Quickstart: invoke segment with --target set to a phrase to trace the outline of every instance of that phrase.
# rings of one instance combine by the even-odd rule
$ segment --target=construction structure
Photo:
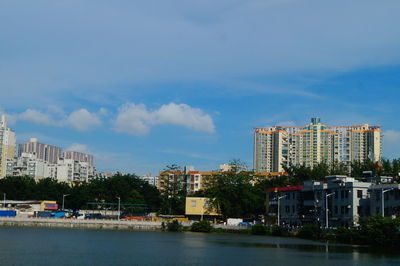
[[[381,130],[380,126],[371,126],[367,124],[350,126],[327,126],[321,123],[320,118],[312,118],[311,123],[303,127],[284,127],[278,126],[263,128],[255,128],[254,135],[254,160],[253,164],[255,172],[284,172],[284,166],[298,166],[303,165],[307,167],[313,167],[322,162],[329,164],[338,163],[342,163],[348,165],[355,161],[362,162],[368,160],[375,162],[381,160]]]

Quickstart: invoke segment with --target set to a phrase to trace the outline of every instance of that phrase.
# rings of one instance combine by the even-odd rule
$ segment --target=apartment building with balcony
[[[254,132],[254,145],[253,166],[255,172],[284,172],[284,166],[298,165],[304,165],[308,167],[312,167],[322,162],[329,164],[337,162],[349,165],[351,162],[358,161],[362,162],[368,159],[375,162],[381,160],[381,130],[380,126],[371,126],[367,124],[350,126],[329,126],[322,124],[320,118],[312,118],[310,124],[302,127],[286,127],[276,126],[264,128],[256,128]]]

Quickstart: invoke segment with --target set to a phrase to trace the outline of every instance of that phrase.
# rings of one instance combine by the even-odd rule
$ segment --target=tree
[[[205,195],[211,199],[211,205],[219,210],[225,219],[231,217],[242,217],[255,218],[264,212],[264,195],[262,187],[258,185],[254,185],[259,183],[258,177],[252,172],[242,172],[238,173],[230,172],[225,172],[214,176],[213,178],[208,181],[207,188],[205,191]]]
[[[160,212],[164,214],[184,214],[185,210],[185,201],[187,193],[186,186],[186,178],[182,171],[180,166],[174,164],[172,165],[167,165],[163,172],[166,174],[159,178],[164,178],[164,186],[161,193],[162,199],[162,203],[161,207]]]

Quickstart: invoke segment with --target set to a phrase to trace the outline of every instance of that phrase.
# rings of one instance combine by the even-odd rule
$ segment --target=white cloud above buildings
[[[83,108],[73,111],[69,115],[65,115],[61,108],[54,111],[54,108],[50,108],[46,111],[43,111],[35,109],[28,109],[20,113],[15,113],[7,114],[11,123],[14,124],[20,121],[28,122],[40,125],[51,126],[64,127],[66,126],[78,131],[86,131],[91,129],[103,125],[98,113],[90,112],[88,110]],[[99,113],[103,113],[103,110],[100,110]]]
[[[97,114],[89,112],[88,110],[84,109],[80,109],[71,113],[65,121],[66,124],[79,131],[86,131],[90,129],[101,125],[102,121],[100,119]]]
[[[75,151],[83,153],[89,154],[92,152],[89,149],[89,147],[87,145],[79,143],[73,143],[64,150],[69,151]]]
[[[57,121],[53,120],[53,119],[50,114],[37,110],[33,109],[28,109],[23,112],[19,114],[13,115],[14,119],[14,120],[18,120],[25,121],[37,124],[46,125],[57,125],[58,123]]]
[[[191,130],[209,133],[215,133],[215,127],[212,117],[201,109],[192,107],[186,104],[181,104],[171,103],[162,105],[159,109],[150,110],[143,104],[126,103],[118,108],[115,118],[112,122],[114,126],[114,131],[121,133],[125,133],[135,135],[143,135],[148,133],[153,126],[160,125],[172,125],[185,127]],[[40,125],[62,127],[68,127],[77,131],[87,131],[99,127],[103,124],[103,118],[112,114],[108,109],[100,108],[98,112],[91,112],[84,108],[79,109],[67,114],[59,108],[54,114],[52,107],[46,111],[32,109],[28,109],[20,113],[14,113],[8,115],[10,121],[14,124],[19,121],[28,122]]]
[[[215,133],[215,127],[212,118],[202,110],[197,108],[194,108],[186,104],[181,104],[171,103],[163,105],[158,109],[154,110],[148,110],[145,104],[140,104],[128,103],[121,106],[118,111],[118,114],[115,121],[115,131],[122,133],[126,133],[134,135],[143,135],[149,132],[152,126],[167,124],[168,125],[175,125],[185,127],[192,130],[205,132],[208,133]]]

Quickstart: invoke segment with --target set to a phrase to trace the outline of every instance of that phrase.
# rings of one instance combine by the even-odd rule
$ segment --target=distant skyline
[[[200,170],[212,170],[234,158],[241,158],[251,169],[253,156],[253,128],[277,125],[304,126],[313,117],[320,117],[323,124],[332,125],[374,124],[383,126],[383,155],[387,158],[400,158],[400,129],[399,114],[400,84],[400,30],[399,1],[338,1],[330,2],[298,0],[287,0],[153,1],[140,2],[123,0],[110,2],[104,0],[26,1],[1,1],[0,6],[0,113],[7,114],[10,127],[14,129],[19,143],[35,138],[44,143],[93,154],[97,169],[141,174],[150,173],[155,174],[169,164],[191,165]]]

